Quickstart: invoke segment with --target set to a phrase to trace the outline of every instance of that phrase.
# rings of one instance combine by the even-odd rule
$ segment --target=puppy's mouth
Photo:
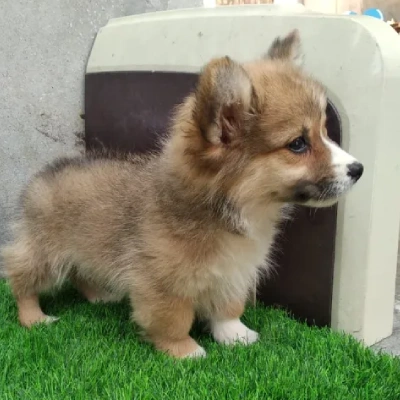
[[[301,182],[294,187],[291,197],[290,202],[301,205],[313,207],[328,207],[333,205],[338,202],[339,199],[351,189],[355,182],[349,178],[345,180],[326,180],[318,182],[317,183],[308,181]]]

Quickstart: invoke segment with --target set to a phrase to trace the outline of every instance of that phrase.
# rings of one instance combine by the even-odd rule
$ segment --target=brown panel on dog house
[[[103,146],[108,149],[142,153],[156,149],[157,142],[167,131],[171,112],[195,86],[197,79],[197,74],[173,73],[127,72],[90,74],[86,76],[85,99],[85,141],[88,149],[98,149]]]
[[[197,74],[162,72],[145,72],[134,71],[91,74],[86,75],[85,112],[86,132],[85,137],[87,149],[112,149],[129,152],[143,153],[156,149],[158,139],[166,134],[172,109],[194,88],[197,78]],[[264,304],[281,306],[289,309],[294,316],[321,325],[330,325],[336,226],[336,207],[329,209],[317,209],[299,208],[295,213],[292,221],[286,223],[278,240],[275,258],[277,266],[276,273],[269,278],[262,281],[258,290],[258,297]],[[340,144],[340,123],[337,113],[330,104],[327,109],[328,117],[328,131],[331,138]]]

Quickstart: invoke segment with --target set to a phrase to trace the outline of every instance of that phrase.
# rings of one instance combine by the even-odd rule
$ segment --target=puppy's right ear
[[[282,38],[278,37],[274,40],[272,44],[264,58],[268,59],[286,61],[290,62],[300,67],[303,63],[303,52],[302,54],[300,35],[298,30],[295,29],[286,36]]]
[[[200,77],[195,93],[195,107],[193,112],[193,116],[200,129],[202,135],[205,140],[211,144],[223,147],[229,146],[237,139],[246,127],[247,120],[254,100],[254,90],[250,79],[247,73],[240,64],[227,57],[212,60],[212,61],[206,65]]]

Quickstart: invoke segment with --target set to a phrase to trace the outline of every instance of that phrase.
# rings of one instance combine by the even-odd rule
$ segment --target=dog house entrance
[[[172,110],[195,86],[198,74],[166,72],[129,71],[125,72],[92,73],[86,75],[85,114],[86,127],[85,132],[86,148],[91,151],[103,148],[136,153],[143,153],[154,150],[160,137],[166,133]],[[331,313],[336,225],[336,207],[328,209],[317,209],[299,208],[295,213],[292,221],[286,223],[278,241],[278,248],[274,258],[277,266],[276,273],[268,279],[263,279],[258,289],[258,299],[267,305],[273,305],[287,308],[297,317],[321,325],[330,325]],[[341,131],[338,114],[330,103],[327,109],[327,123],[329,136],[340,145]]]

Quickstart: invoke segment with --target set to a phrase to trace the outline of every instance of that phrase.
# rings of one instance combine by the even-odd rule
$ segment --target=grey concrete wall
[[[29,177],[48,161],[60,155],[70,154],[77,151],[76,143],[84,128],[80,115],[83,111],[83,78],[87,58],[96,33],[111,18],[146,12],[202,5],[202,0],[98,0],[94,1],[74,0],[39,0],[30,2],[22,0],[0,0],[0,180],[0,245],[10,238],[9,222],[14,212],[17,199],[22,187]]]

